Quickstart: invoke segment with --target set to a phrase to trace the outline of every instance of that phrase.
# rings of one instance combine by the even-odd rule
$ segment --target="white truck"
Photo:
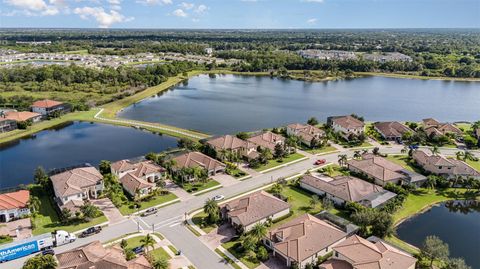
[[[73,242],[77,239],[75,235],[62,230],[58,230],[51,233],[47,233],[11,243],[3,245],[0,245],[0,263],[12,260],[26,256],[36,252]]]

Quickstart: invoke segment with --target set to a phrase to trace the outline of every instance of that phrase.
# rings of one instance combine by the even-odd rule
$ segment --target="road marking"
[[[160,225],[165,223],[170,222],[173,220],[175,220],[180,219],[184,217],[184,215],[179,215],[168,219],[166,219],[155,224],[155,226]]]
[[[172,227],[180,225],[182,222],[178,222],[176,223],[175,223],[169,226],[170,227]]]

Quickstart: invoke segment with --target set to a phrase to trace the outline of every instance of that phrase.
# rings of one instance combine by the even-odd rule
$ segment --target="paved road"
[[[221,188],[179,203],[173,204],[160,209],[157,214],[142,218],[136,217],[114,225],[107,227],[99,234],[90,238],[80,239],[71,244],[56,248],[55,251],[59,253],[95,240],[99,240],[103,242],[119,237],[127,233],[136,232],[138,228],[146,230],[154,229],[161,232],[168,240],[174,244],[176,248],[182,250],[183,254],[199,269],[222,269],[231,268],[228,264],[222,263],[221,259],[195,236],[182,224],[185,212],[189,212],[202,207],[206,199],[216,195],[221,194],[228,198],[269,184],[282,177],[288,177],[299,173],[303,173],[314,167],[313,162],[319,158],[323,158],[332,163],[336,163],[338,159],[338,154],[347,154],[348,157],[352,157],[354,150],[347,149],[320,157],[316,156],[311,156],[307,159],[266,173],[256,175],[251,178],[244,181],[240,181],[236,184]],[[8,269],[21,268],[25,258],[9,262],[3,265],[0,265],[0,269]],[[388,154],[400,153],[402,146],[390,146],[388,147],[382,146],[380,152]],[[441,153],[447,155],[454,155],[457,149],[441,149]],[[479,152],[474,152],[475,155],[480,156]]]

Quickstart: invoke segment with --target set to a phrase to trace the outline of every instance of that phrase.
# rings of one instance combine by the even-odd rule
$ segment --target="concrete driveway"
[[[268,260],[260,264],[256,269],[286,269],[288,268],[285,262],[278,258],[273,256],[271,253]]]
[[[115,206],[111,201],[111,200],[107,198],[102,198],[104,199],[91,200],[92,204],[93,204],[99,208],[105,215],[111,224],[109,225],[123,221],[125,218]]]
[[[201,241],[206,244],[209,248],[213,250],[215,249],[222,244],[229,241],[234,237],[236,236],[236,233],[232,226],[228,224],[223,224],[217,228],[213,230],[209,233],[200,237]]]
[[[219,173],[215,175],[211,178],[217,181],[224,187],[231,186],[239,183],[241,182],[231,176],[226,174]]]

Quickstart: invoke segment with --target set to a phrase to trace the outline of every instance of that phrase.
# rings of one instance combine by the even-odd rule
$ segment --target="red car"
[[[313,164],[316,165],[321,165],[326,163],[326,160],[324,159],[320,159],[318,160]]]

